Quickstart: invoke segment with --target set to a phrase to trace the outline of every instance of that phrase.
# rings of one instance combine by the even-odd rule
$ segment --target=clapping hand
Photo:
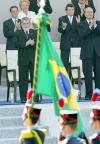
[[[77,23],[80,23],[80,16],[79,14],[76,18]]]
[[[29,45],[33,46],[34,44],[34,38],[33,40],[29,39],[26,43],[26,46],[30,46]]]
[[[62,28],[65,29],[66,29],[67,25],[68,24],[62,21]]]
[[[97,26],[96,22],[96,18],[93,18],[92,23],[94,28],[95,27]]]
[[[19,21],[17,24],[16,22],[16,27],[17,29],[21,29],[21,26]]]
[[[14,32],[17,30],[20,30],[21,28],[20,22],[17,22],[15,27]]]

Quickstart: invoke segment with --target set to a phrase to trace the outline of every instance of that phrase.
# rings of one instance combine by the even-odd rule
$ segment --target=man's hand
[[[16,25],[14,29],[14,32],[16,32],[16,30],[20,30],[21,28],[19,21],[17,24],[16,22]]]
[[[96,18],[93,18],[92,22],[94,29],[97,25],[96,22]]]
[[[33,46],[35,42],[34,43],[34,39],[32,40],[30,40],[30,45]]]
[[[65,30],[67,26],[67,23],[66,23],[62,21],[62,26],[63,30]]]
[[[21,29],[21,26],[19,21],[17,24],[16,22],[16,27],[17,29]]]
[[[26,46],[30,46],[29,45],[33,46],[35,42],[33,42],[35,41],[30,39],[26,42]]]
[[[81,16],[83,16],[85,12],[85,6],[83,4],[81,7]]]
[[[80,16],[79,14],[76,18],[77,23],[80,23]]]

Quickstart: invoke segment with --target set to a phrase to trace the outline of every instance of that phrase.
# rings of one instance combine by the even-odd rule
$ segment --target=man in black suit
[[[94,13],[92,8],[91,7],[87,7],[85,11],[86,20],[82,21],[79,25],[79,32],[81,39],[81,51],[80,58],[82,59],[82,63],[83,71],[85,79],[86,94],[85,98],[87,99],[90,99],[93,91],[92,76],[92,70],[94,71],[94,75],[95,87],[100,89],[100,21],[96,21],[96,19],[94,17]]]
[[[14,32],[18,29],[20,28],[20,20],[18,18],[18,7],[16,6],[11,6],[10,8],[11,18],[5,21],[4,20],[3,27],[3,31],[4,35],[7,39],[6,48],[8,50],[17,50],[15,45],[15,41]]]
[[[21,25],[22,29],[21,30],[17,30],[15,34],[16,41],[16,45],[18,49],[18,57],[19,73],[19,85],[20,95],[21,101],[22,103],[26,101],[26,93],[28,89],[28,83],[29,73],[30,71],[31,87],[32,85],[33,80],[34,64],[35,57],[36,41],[36,37],[37,33],[36,30],[30,29],[30,19],[27,17],[23,17],[21,21]]]
[[[78,22],[80,22],[80,19],[76,18],[75,19],[74,12],[74,6],[71,4],[67,4],[66,7],[66,15],[59,18],[58,31],[59,32],[61,33],[60,47],[61,53],[61,58],[63,62],[66,69],[68,70],[69,56],[70,52],[70,48],[75,47],[79,47],[79,43],[80,39],[79,41],[78,28]]]
[[[75,16],[78,16],[79,15],[81,19],[81,20],[85,20],[85,8],[88,6],[92,7],[95,14],[96,9],[95,11],[95,7],[93,1],[94,0],[72,0],[72,2],[75,8],[75,14],[74,12]]]
[[[37,14],[40,8],[40,0],[29,0],[30,2],[29,10],[32,11],[33,11]],[[50,4],[49,0],[45,0],[45,4],[44,8],[45,12],[47,12],[49,14],[53,13],[52,12],[52,8]]]

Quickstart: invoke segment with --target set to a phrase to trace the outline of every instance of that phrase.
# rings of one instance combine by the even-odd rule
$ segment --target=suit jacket
[[[61,33],[60,45],[60,49],[62,50],[66,49],[70,49],[71,46],[72,48],[71,44],[71,40],[73,44],[73,47],[79,47],[80,45],[80,40],[78,32],[78,25],[75,17],[73,17],[72,26],[70,23],[67,15],[66,15],[64,16],[63,16],[59,18],[58,31],[59,32]],[[62,26],[62,22],[67,23],[67,26],[65,30],[63,30]]]
[[[88,0],[88,5],[92,7],[94,12],[96,11],[93,0]],[[73,5],[76,6],[78,4],[78,0],[71,0]]]
[[[79,32],[81,39],[81,53],[80,55],[81,59],[89,59],[93,57],[94,49],[95,51],[97,56],[100,57],[100,21],[96,21],[97,25],[98,26],[94,29],[90,29],[89,26],[88,22],[85,20],[86,21],[82,21],[79,25]]]
[[[6,48],[8,50],[16,50],[17,49],[15,43],[14,30],[15,26],[13,21],[11,17],[10,19],[9,19],[5,21],[4,20],[3,27],[3,31],[4,35],[7,39]]]
[[[15,34],[16,41],[16,45],[18,49],[18,65],[28,65],[29,63],[34,64],[35,53],[36,45],[36,38],[37,32],[35,30],[31,29],[30,28],[29,33],[27,37],[23,29],[20,30],[17,30]],[[28,45],[30,46],[26,46],[26,42],[30,39],[34,39],[35,43],[34,46]]]
[[[33,11],[37,14],[40,7],[37,5],[37,0],[30,0],[30,5],[29,10],[32,11]],[[49,0],[46,0],[46,4],[44,8],[45,11],[50,14],[52,13],[52,8],[50,4]]]
[[[82,21],[86,19],[86,18],[84,14],[81,16],[81,10],[78,4],[77,4],[73,7],[75,7],[75,10],[74,15],[76,16],[80,15],[81,22]],[[85,5],[85,9],[87,6],[89,5]]]
[[[72,0],[73,6],[74,4],[75,10],[74,15],[76,16],[80,15],[81,20],[85,20],[85,18],[86,20],[85,15],[81,16],[81,10],[78,4],[77,0]],[[94,5],[93,0],[88,0],[88,5],[85,5],[85,7],[89,6],[93,8],[94,14],[96,10]]]

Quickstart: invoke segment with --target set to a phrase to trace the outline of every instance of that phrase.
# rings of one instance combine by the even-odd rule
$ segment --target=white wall
[[[69,2],[71,1],[69,0],[50,0],[53,10],[53,12],[51,16],[52,22],[52,30],[51,34],[53,41],[59,41],[60,37],[60,34],[57,32],[58,20],[59,17],[65,14],[65,5]],[[2,32],[2,25],[4,20],[8,19],[10,15],[9,11],[9,7],[13,5],[17,5],[18,7],[18,4],[19,0],[0,0],[0,43],[5,43],[5,39]],[[100,0],[94,0],[97,11],[96,13],[96,17],[100,20],[100,13],[99,15],[100,11]]]

